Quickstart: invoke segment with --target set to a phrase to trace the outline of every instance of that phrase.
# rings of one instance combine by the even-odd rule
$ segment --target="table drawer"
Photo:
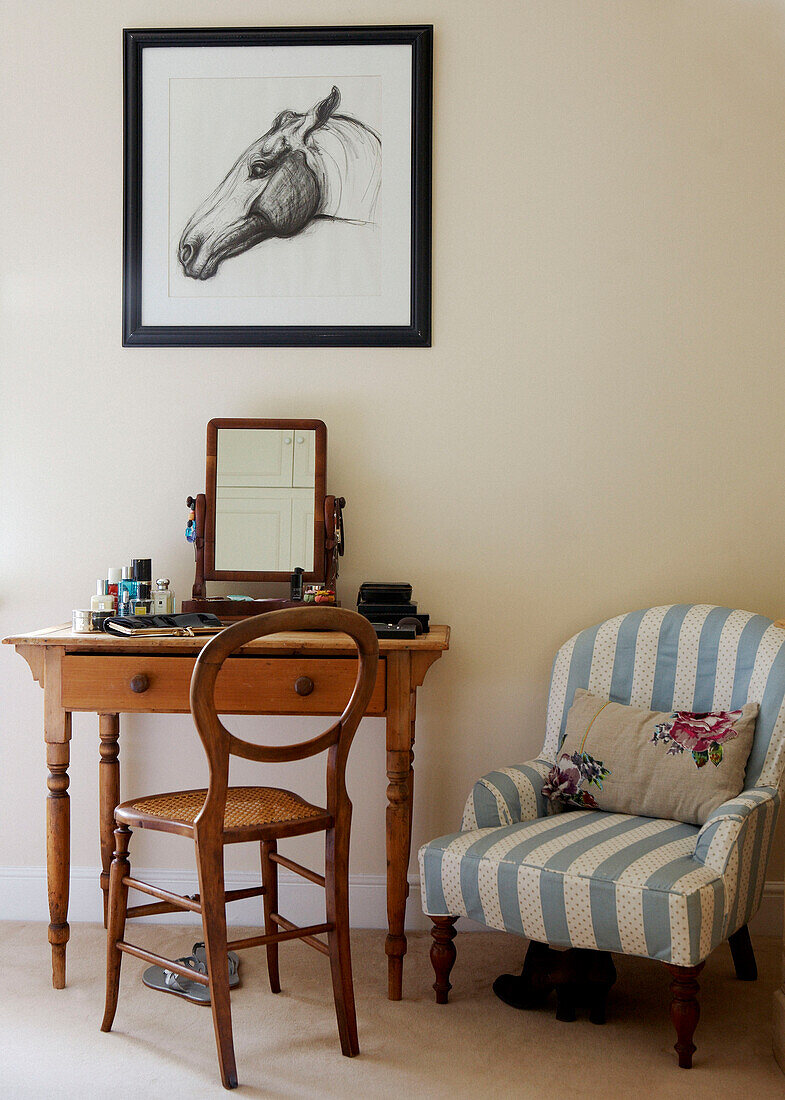
[[[225,662],[216,684],[216,703],[220,713],[337,714],[343,710],[355,681],[357,662],[353,659],[331,658],[315,659],[236,657]],[[64,657],[62,675],[62,705],[66,710],[105,712],[189,712],[189,689],[195,658],[160,656],[108,656],[71,654]],[[386,694],[386,662],[380,658],[375,688],[366,713],[370,715],[384,714]]]

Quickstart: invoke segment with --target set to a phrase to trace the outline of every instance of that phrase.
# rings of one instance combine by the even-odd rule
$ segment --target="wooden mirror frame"
[[[215,518],[218,434],[219,429],[311,430],[315,432],[314,525],[314,544],[313,569],[303,574],[304,583],[316,583],[325,581],[325,511],[327,428],[323,421],[311,419],[272,419],[218,418],[210,421],[207,427],[204,535],[204,561],[201,580],[238,581],[289,581],[290,571],[219,570],[215,568]],[[197,556],[197,586],[200,579]]]

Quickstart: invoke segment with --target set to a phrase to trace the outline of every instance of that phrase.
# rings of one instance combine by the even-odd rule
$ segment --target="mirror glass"
[[[214,569],[218,572],[273,572],[290,573],[299,566],[307,573],[314,572],[316,487],[316,430],[295,428],[248,428],[218,427],[217,434],[215,480],[214,539]]]

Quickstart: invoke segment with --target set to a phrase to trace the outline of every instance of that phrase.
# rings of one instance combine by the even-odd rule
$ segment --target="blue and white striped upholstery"
[[[706,605],[672,605],[623,615],[577,634],[558,651],[553,667],[543,750],[539,759],[490,773],[476,783],[465,808],[461,832],[434,840],[420,851],[423,908],[429,915],[464,915],[482,923],[545,942],[642,955],[689,967],[705,959],[712,949],[749,920],[759,907],[778,806],[785,752],[785,632],[760,615]],[[759,702],[760,709],[744,792],[716,809],[702,827],[599,811],[575,811],[548,817],[541,791],[543,779],[557,755],[574,692],[578,686],[625,704],[660,710],[677,709],[701,711],[738,708],[746,702]]]

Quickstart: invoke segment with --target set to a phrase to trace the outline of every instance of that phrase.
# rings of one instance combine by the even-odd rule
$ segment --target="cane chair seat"
[[[263,836],[310,832],[323,830],[333,822],[327,810],[309,803],[296,794],[284,789],[259,786],[228,787],[224,821],[224,831],[227,841],[252,839]],[[115,811],[116,819],[131,827],[176,832],[191,837],[195,820],[202,808],[208,791],[203,788],[140,797],[121,804]]]

